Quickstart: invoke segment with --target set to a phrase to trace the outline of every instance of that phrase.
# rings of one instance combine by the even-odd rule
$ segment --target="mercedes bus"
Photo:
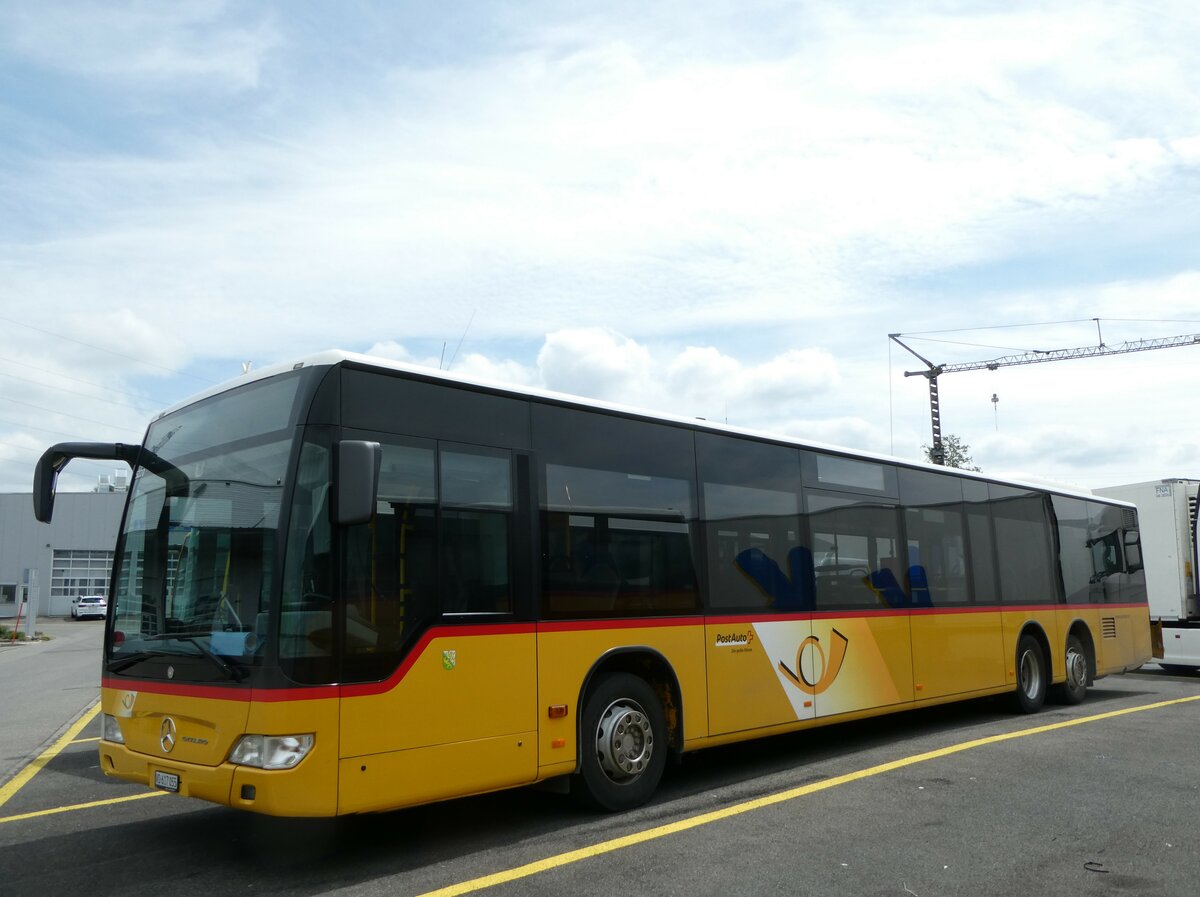
[[[102,659],[100,766],[106,775],[227,806],[274,815],[329,816],[379,811],[552,780],[606,810],[625,810],[650,800],[669,757],[722,744],[980,696],[1008,695],[1018,711],[1036,712],[1047,697],[1078,703],[1094,679],[1138,667],[1150,657],[1149,621],[1136,509],[1129,503],[535,391],[483,383],[358,355],[332,352],[248,374],[164,412],[151,422],[142,444],[62,443],[45,451],[34,478],[35,515],[50,520],[58,474],[73,457],[123,459],[134,469],[114,560]]]

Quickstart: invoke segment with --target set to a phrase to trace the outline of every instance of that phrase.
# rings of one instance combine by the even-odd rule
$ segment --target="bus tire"
[[[1054,698],[1058,703],[1073,705],[1081,703],[1086,695],[1089,677],[1089,666],[1086,652],[1082,642],[1075,634],[1068,636],[1065,659],[1067,677],[1065,682],[1054,687]]]
[[[574,790],[584,801],[607,811],[623,811],[642,805],[652,796],[662,776],[668,751],[665,717],[659,697],[645,680],[629,673],[611,673],[601,677],[589,691],[582,714],[581,763]]]
[[[1016,657],[1016,676],[1017,682],[1014,697],[1015,708],[1022,713],[1035,713],[1044,705],[1047,689],[1047,669],[1044,653],[1038,640],[1031,635],[1025,633],[1018,641]]]

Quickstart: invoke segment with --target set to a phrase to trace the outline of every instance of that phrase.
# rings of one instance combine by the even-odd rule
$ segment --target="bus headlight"
[[[124,744],[125,740],[115,716],[108,714],[102,714],[101,735],[102,740],[118,744]]]
[[[264,769],[288,769],[296,766],[307,754],[313,746],[315,737],[311,734],[281,736],[243,735],[234,746],[229,756],[229,762]]]

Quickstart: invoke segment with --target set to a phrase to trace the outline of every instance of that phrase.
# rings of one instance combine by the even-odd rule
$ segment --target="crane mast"
[[[936,364],[923,357],[899,338],[905,334],[895,333],[888,337],[928,366],[928,370],[904,371],[904,377],[923,376],[928,380],[931,412],[932,444],[930,454],[933,464],[944,465],[945,457],[941,431],[940,402],[938,390],[938,377],[944,374],[977,370],[996,370],[1002,367],[1123,354],[1160,349],[1200,345],[1200,333],[1168,337],[1127,341],[1115,346],[1107,346],[1101,337],[1098,345],[1056,350],[1035,350],[988,360],[950,364]],[[1096,322],[1099,335],[1099,318]]]

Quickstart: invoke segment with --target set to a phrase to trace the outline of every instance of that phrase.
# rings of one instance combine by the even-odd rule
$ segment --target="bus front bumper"
[[[156,790],[268,815],[283,816],[336,816],[336,785],[320,787],[320,764],[302,764],[291,770],[264,770],[225,762],[217,766],[177,762],[132,751],[128,746],[101,740],[99,749],[100,766],[105,775],[125,781],[144,785]]]

